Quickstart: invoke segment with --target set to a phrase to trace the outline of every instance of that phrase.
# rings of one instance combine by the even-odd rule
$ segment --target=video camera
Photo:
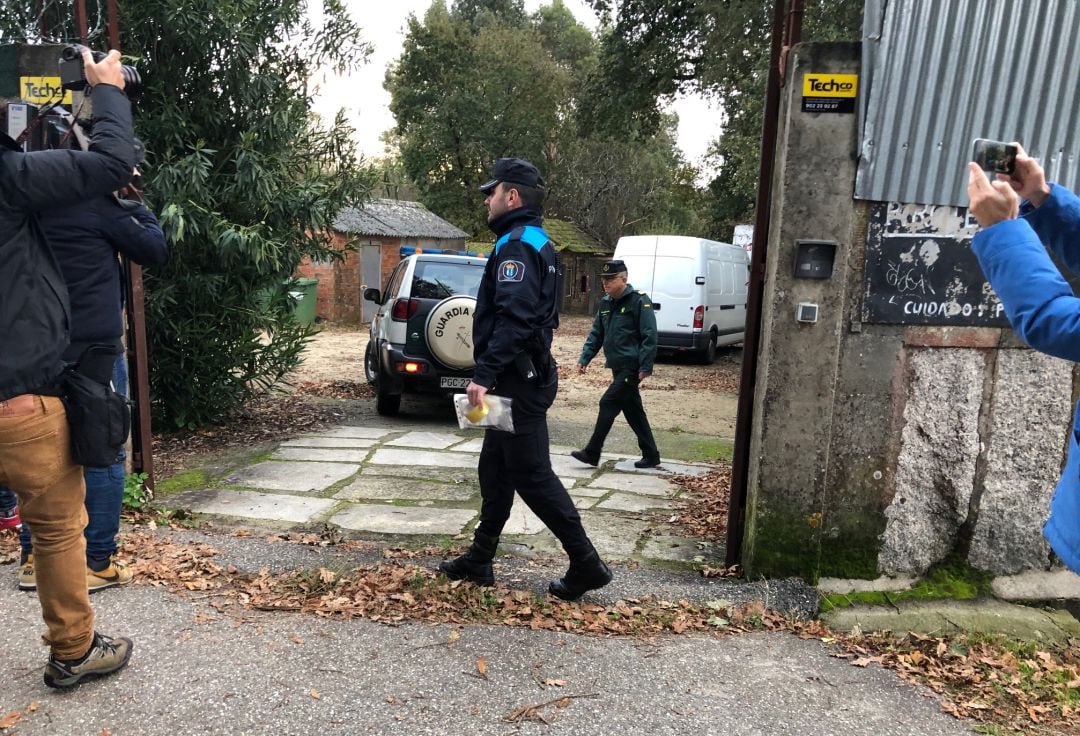
[[[61,83],[58,98],[44,105],[39,105],[29,102],[7,103],[7,134],[25,151],[49,150],[61,148],[85,148],[85,131],[90,121],[80,118],[61,105],[63,93],[67,91],[85,92],[87,85],[82,54],[83,46],[74,44],[63,47],[58,65]],[[133,66],[123,65],[124,90],[130,101],[135,102],[142,93],[142,81],[139,73]],[[99,62],[106,57],[101,51],[91,51],[95,62]]]

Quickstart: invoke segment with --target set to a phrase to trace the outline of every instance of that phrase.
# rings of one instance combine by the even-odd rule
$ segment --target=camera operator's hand
[[[998,175],[998,179],[1006,182],[1024,199],[1030,202],[1037,209],[1051,193],[1046,181],[1044,170],[1036,160],[1027,155],[1022,146],[1017,143],[1018,152],[1016,157],[1014,173],[1010,176]]]
[[[1005,220],[1017,218],[1019,210],[1019,197],[1009,182],[999,181],[990,182],[979,165],[973,162],[969,166],[968,194],[970,203],[969,210],[981,227],[986,228]]]
[[[94,86],[101,84],[109,84],[123,89],[125,85],[122,70],[120,51],[111,50],[101,62],[95,63],[89,49],[83,47],[82,54],[84,65],[84,74],[89,85]]]

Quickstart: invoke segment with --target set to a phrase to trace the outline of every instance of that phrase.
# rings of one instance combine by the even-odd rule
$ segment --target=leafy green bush
[[[123,507],[133,509],[139,509],[149,503],[153,495],[151,491],[145,487],[145,482],[148,477],[148,473],[130,473],[125,476],[123,499]]]
[[[152,404],[160,428],[194,427],[223,420],[253,397],[274,387],[297,363],[314,330],[293,320],[289,281],[304,255],[327,259],[341,256],[330,247],[328,231],[339,208],[360,202],[373,185],[373,170],[358,157],[344,115],[325,127],[313,115],[309,80],[318,69],[351,70],[365,60],[369,49],[337,0],[326,1],[320,26],[311,23],[304,0],[204,2],[194,0],[122,0],[122,51],[138,60],[146,88],[136,114],[136,129],[149,154],[143,173],[151,206],[158,212],[172,250],[169,264],[146,272],[146,304]]]

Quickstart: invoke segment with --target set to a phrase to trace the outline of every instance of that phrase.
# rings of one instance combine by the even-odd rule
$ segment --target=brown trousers
[[[14,490],[19,499],[20,515],[32,530],[35,568],[38,596],[47,630],[44,640],[56,658],[69,659],[82,656],[90,646],[93,635],[93,616],[87,589],[84,530],[87,522],[83,469],[71,460],[69,429],[62,402],[56,397],[24,395],[0,403],[0,482]]]

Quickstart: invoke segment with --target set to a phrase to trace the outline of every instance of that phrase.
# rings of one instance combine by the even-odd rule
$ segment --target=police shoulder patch
[[[525,270],[524,262],[512,260],[508,260],[501,263],[498,268],[497,282],[522,282]]]

